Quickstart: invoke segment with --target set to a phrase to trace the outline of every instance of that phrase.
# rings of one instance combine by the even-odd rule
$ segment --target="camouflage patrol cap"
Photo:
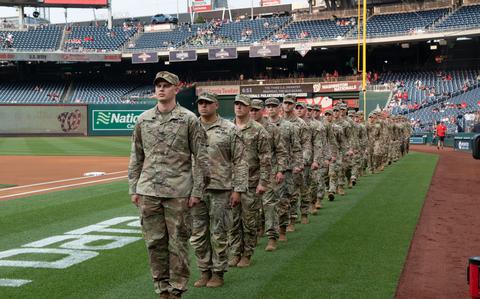
[[[338,106],[333,106],[332,111],[339,111],[340,110]]]
[[[234,102],[234,103],[238,102],[242,103],[247,106],[251,106],[251,100],[248,96],[240,94],[238,95],[236,95]]]
[[[364,114],[362,110],[358,110],[356,113],[357,116],[363,116]]]
[[[296,102],[296,96],[292,95],[285,95],[283,99],[283,102],[286,103],[291,103],[295,104]]]
[[[251,102],[251,108],[254,109],[258,109],[260,110],[264,108],[264,102],[262,100],[258,99],[253,99]]]
[[[197,103],[201,100],[203,100],[214,103],[214,102],[218,102],[218,98],[217,94],[208,92],[205,92],[201,94],[200,95],[197,99],[196,102]]]
[[[333,113],[334,112],[330,109],[328,109],[324,111],[324,115],[332,115]]]
[[[350,116],[355,116],[356,114],[355,110],[348,110],[348,111],[347,115]]]
[[[308,110],[313,110],[313,105],[309,104],[307,104],[306,107]]]
[[[348,108],[347,104],[342,104],[344,103],[340,104],[340,110],[347,110]]]
[[[316,111],[321,111],[321,109],[319,105],[313,105],[313,109]]]
[[[297,102],[296,101],[295,106],[300,106],[304,108],[305,108],[307,107],[306,103],[302,102]]]
[[[279,106],[280,104],[280,103],[279,99],[271,97],[272,98],[267,98],[265,102],[265,104],[266,106],[271,105]]]
[[[174,74],[167,71],[162,71],[157,73],[155,78],[154,81],[154,85],[156,85],[157,84],[159,80],[163,80],[173,85],[178,85],[180,81],[178,76]]]

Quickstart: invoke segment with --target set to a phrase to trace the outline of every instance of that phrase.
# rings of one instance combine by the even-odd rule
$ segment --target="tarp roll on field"
[[[0,105],[0,135],[87,135],[87,105]]]

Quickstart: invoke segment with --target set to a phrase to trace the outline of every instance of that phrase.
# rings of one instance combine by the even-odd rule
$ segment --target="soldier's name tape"
[[[99,255],[99,251],[117,249],[142,239],[142,237],[132,236],[141,234],[140,225],[138,216],[126,216],[115,218],[67,232],[63,234],[45,238],[40,240],[23,245],[19,248],[12,249],[0,252],[0,267],[38,268],[49,269],[65,269],[95,257]],[[16,279],[0,278],[0,287],[19,287],[31,282],[31,280],[25,279]],[[62,255],[63,257],[54,261],[38,260],[41,255]],[[35,254],[36,259],[14,259],[15,256],[25,255],[26,254]],[[110,227],[121,225],[129,228],[112,228]],[[57,248],[44,248],[52,245],[55,244]],[[100,245],[93,245],[97,241],[102,241]],[[94,233],[102,233],[102,235],[97,235]],[[113,235],[105,235],[105,233],[111,234]]]

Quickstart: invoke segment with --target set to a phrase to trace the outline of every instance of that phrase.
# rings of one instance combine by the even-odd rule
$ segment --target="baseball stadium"
[[[282,0],[240,1],[212,0],[163,1],[143,0],[0,0],[0,298],[229,298],[480,298],[480,98],[480,0]]]

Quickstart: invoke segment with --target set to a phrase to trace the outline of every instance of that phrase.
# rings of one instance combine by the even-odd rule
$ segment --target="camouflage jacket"
[[[192,196],[202,197],[206,179],[209,177],[206,134],[197,118],[193,113],[177,104],[171,112],[164,116],[155,107],[142,113],[138,119],[133,132],[130,160],[128,169],[129,187],[129,193],[168,198],[179,198]],[[195,173],[192,166],[194,162],[197,166]]]
[[[334,132],[336,132],[336,135],[339,151],[340,152],[344,154],[351,148],[350,140],[352,131],[351,133],[350,125],[347,121],[342,118],[334,120],[333,119],[333,124],[332,128],[334,128]]]
[[[238,130],[245,144],[246,153],[249,170],[248,184],[250,188],[255,188],[259,184],[265,187],[270,186],[271,168],[271,150],[268,133],[263,127],[263,126],[251,119],[250,119],[244,128]]]
[[[288,121],[280,117],[275,123],[270,118],[269,121],[270,123],[278,128],[280,132],[280,135],[286,148],[287,158],[287,165],[286,169],[291,170],[295,167],[303,168],[303,153],[300,138],[299,128],[293,125]]]
[[[343,131],[342,127],[341,127],[332,121],[332,122],[325,121],[326,133],[327,142],[330,155],[331,156],[327,158],[336,157],[338,157],[341,152],[340,150],[340,146],[342,146],[344,138],[342,137],[343,135]]]
[[[218,116],[216,121],[211,124],[200,123],[206,132],[208,140],[208,152],[210,172],[210,182],[206,189],[221,190],[232,190],[238,192],[246,192],[248,188],[248,167],[247,162],[244,157],[245,151],[244,143],[237,130],[234,124]]]
[[[303,165],[310,165],[312,161],[312,149],[311,134],[308,126],[303,119],[300,118],[294,115],[290,117],[285,117],[285,119],[291,123],[296,127],[300,137],[300,140],[303,152]]]
[[[324,122],[316,120],[310,120],[310,124],[312,128],[312,135],[313,157],[313,161],[323,165],[323,161],[330,159],[331,154],[330,151],[330,147],[328,146],[327,135],[327,129]]]
[[[278,127],[274,124],[269,122],[267,118],[262,118],[260,124],[265,128],[269,135],[269,140],[271,147],[272,159],[271,163],[272,165],[272,173],[275,174],[279,172],[286,172],[288,165],[288,156],[287,149],[284,138],[281,137],[280,127]]]
[[[367,147],[368,145],[368,141],[367,128],[364,122],[360,122],[359,124],[358,122],[358,135],[360,148],[363,152]]]

